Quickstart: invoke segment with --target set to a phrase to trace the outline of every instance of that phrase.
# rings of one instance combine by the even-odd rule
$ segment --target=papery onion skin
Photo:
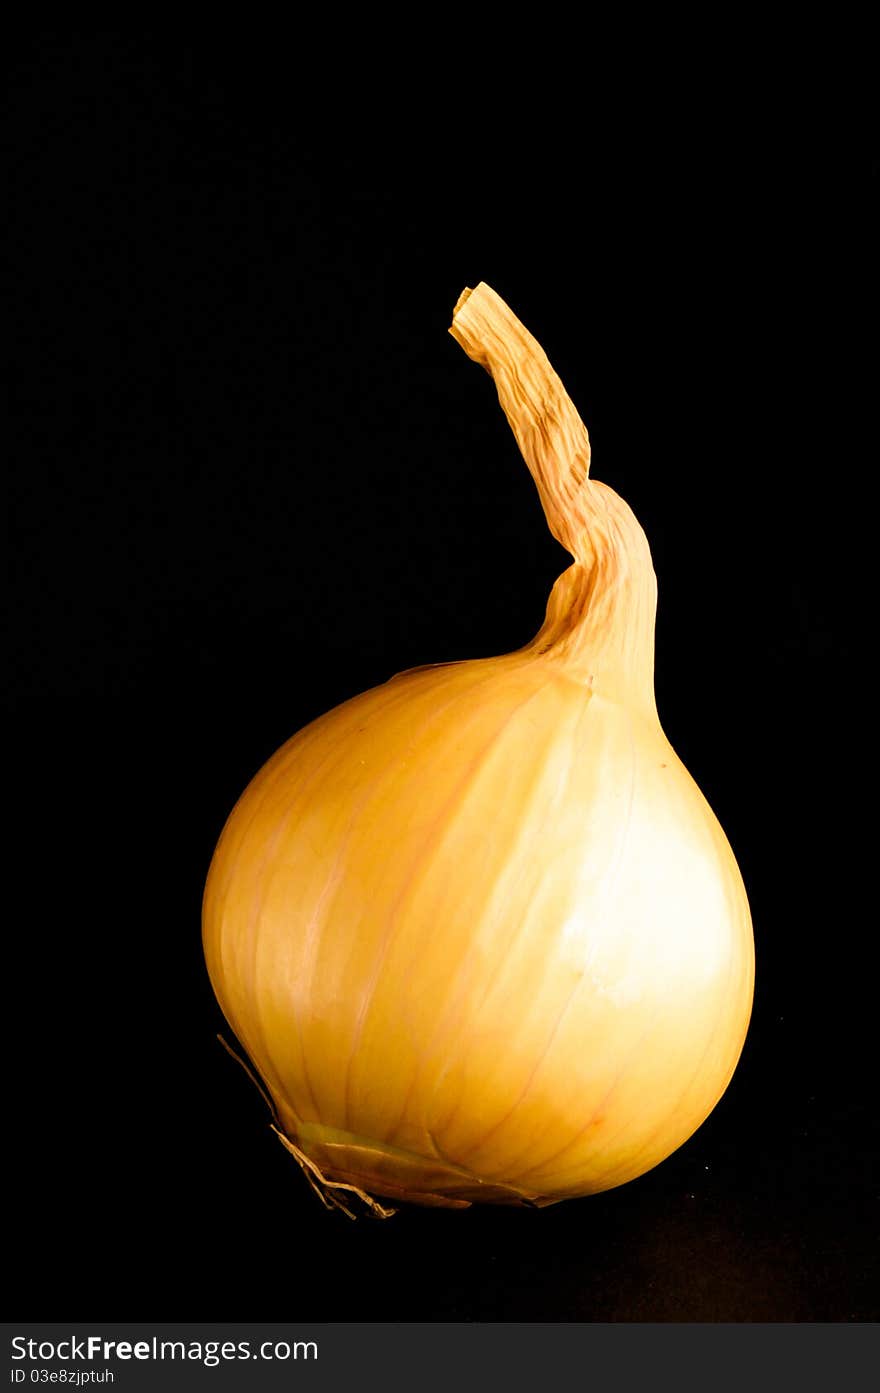
[[[491,289],[482,284],[459,300],[452,332],[471,357],[487,365],[541,494],[550,527],[576,559],[554,587],[543,629],[525,649],[502,657],[417,669],[344,703],[295,735],[253,779],[226,824],[209,870],[202,930],[209,974],[223,1011],[272,1097],[282,1133],[331,1180],[391,1199],[460,1206],[474,1201],[545,1204],[618,1186],[653,1167],[690,1137],[724,1092],[741,1053],[753,1000],[754,956],[749,904],[733,854],[718,821],[660,729],[653,696],[653,640],[656,588],[647,540],[625,502],[590,478],[587,434],[543,352]]]

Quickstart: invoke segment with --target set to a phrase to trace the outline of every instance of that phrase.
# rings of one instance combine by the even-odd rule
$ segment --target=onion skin
[[[408,671],[334,709],[295,735],[252,780],[223,829],[204,891],[203,936],[208,971],[222,1009],[275,1103],[278,1130],[331,1181],[391,1199],[458,1207],[475,1201],[545,1204],[618,1186],[655,1166],[689,1137],[721,1098],[739,1059],[751,1012],[755,958],[749,908],[736,861],[718,821],[661,730],[652,693],[656,585],[646,538],[626,503],[590,478],[587,434],[541,349],[487,285],[459,300],[451,331],[471,357],[490,369],[554,532],[576,559],[556,584],[540,634],[516,654]]]

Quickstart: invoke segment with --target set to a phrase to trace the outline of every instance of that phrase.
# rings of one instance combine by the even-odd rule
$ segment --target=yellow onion
[[[715,816],[661,730],[652,687],[656,586],[647,539],[629,507],[607,486],[589,479],[588,434],[542,349],[493,290],[484,283],[461,294],[450,331],[468,355],[490,372],[554,534],[575,559],[552,588],[544,624],[534,640],[510,655],[411,670],[337,707],[291,738],[252,780],[224,827],[208,876],[203,918],[206,962],[219,1003],[270,1097],[278,1133],[326,1201],[376,1197],[459,1207],[477,1201],[542,1205],[619,1186],[657,1164],[690,1136],[722,1096],[740,1055],[751,1011],[755,959],[748,902],[733,853]]]

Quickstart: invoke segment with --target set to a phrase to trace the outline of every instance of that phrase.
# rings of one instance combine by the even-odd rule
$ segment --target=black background
[[[302,36],[57,30],[20,40],[8,89],[11,377],[11,588],[7,728],[15,773],[10,878],[24,893],[6,928],[10,1162],[14,1171],[7,1264],[15,1274],[15,1314],[35,1319],[861,1321],[879,1318],[871,903],[861,899],[865,702],[855,605],[871,574],[859,529],[871,434],[862,421],[872,373],[863,346],[873,317],[871,164],[806,120],[761,63],[634,67],[626,50],[600,91],[577,53],[549,72],[556,96],[535,95],[528,47],[506,59],[470,44],[432,85],[421,62],[347,58]],[[551,538],[490,384],[445,332],[460,289],[488,279],[545,346],[592,433],[593,473],[627,498],[649,534],[660,584],[656,687],[663,726],[725,825],[751,894],[757,946],[756,1012],[740,1068],[721,1104],[692,1140],[657,1170],[616,1192],[542,1211],[404,1211],[388,1223],[325,1214],[269,1130],[262,1102],[214,1038],[222,1024],[200,957],[199,900],[215,840],[244,783],[291,732],[336,703],[415,664],[507,651],[532,637],[565,556]]]

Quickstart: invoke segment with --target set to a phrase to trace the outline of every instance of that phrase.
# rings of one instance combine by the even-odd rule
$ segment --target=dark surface
[[[20,44],[10,87],[12,334],[12,594],[7,724],[22,791],[11,794],[18,838],[10,866],[24,893],[7,931],[11,1159],[17,1175],[6,1243],[18,1316],[41,1319],[861,1321],[879,1318],[871,903],[863,907],[857,872],[867,856],[857,795],[866,754],[854,598],[864,586],[858,528],[869,435],[858,423],[870,380],[858,343],[874,313],[868,270],[875,180],[829,141],[795,141],[786,122],[750,131],[719,108],[645,100],[645,119],[548,107],[534,148],[467,102],[438,126],[440,100],[403,77],[361,86],[328,71],[321,105],[295,85],[273,42],[54,32]],[[532,636],[565,557],[551,537],[490,385],[445,332],[461,288],[490,281],[543,343],[592,432],[593,473],[628,499],[649,535],[660,585],[656,689],[663,726],[727,829],[751,896],[759,962],[754,1020],[740,1067],[721,1105],[689,1143],[653,1173],[612,1193],[542,1211],[410,1212],[383,1223],[325,1214],[269,1130],[262,1102],[213,1038],[222,1024],[200,957],[199,901],[214,842],[244,783],[287,736],[328,707],[414,664],[507,651]]]

